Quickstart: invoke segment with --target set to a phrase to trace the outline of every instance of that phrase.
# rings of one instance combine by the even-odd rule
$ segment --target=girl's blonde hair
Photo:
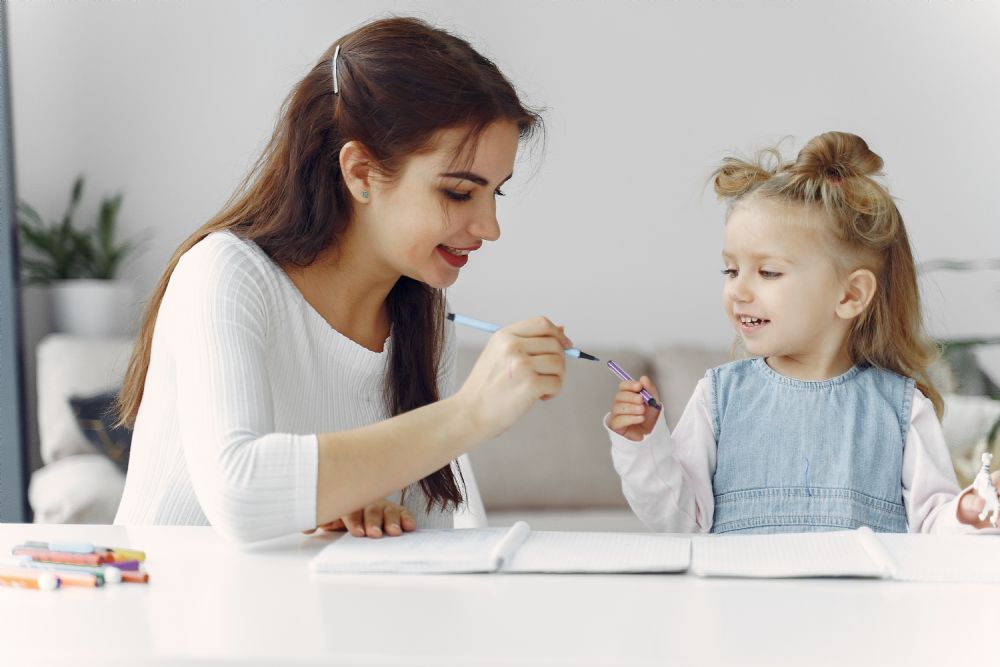
[[[827,132],[811,139],[793,161],[783,161],[777,148],[762,150],[752,162],[729,156],[713,174],[712,180],[718,197],[728,202],[731,209],[752,197],[810,207],[819,207],[831,223],[830,229],[839,246],[840,266],[848,271],[864,268],[873,272],[877,281],[876,293],[870,305],[855,320],[848,336],[848,349],[854,363],[868,364],[914,378],[917,386],[932,402],[939,419],[943,413],[943,401],[926,369],[939,357],[939,348],[924,332],[914,261],[902,217],[887,189],[873,178],[881,175],[883,161],[860,136],[842,132]]]

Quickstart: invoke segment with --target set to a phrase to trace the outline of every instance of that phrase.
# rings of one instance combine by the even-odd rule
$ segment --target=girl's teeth
[[[450,246],[441,246],[448,252],[456,256],[465,256],[469,254],[470,250],[461,250],[449,247]]]

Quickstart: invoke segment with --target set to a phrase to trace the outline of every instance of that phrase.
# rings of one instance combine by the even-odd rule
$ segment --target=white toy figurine
[[[991,453],[985,452],[981,456],[982,466],[973,483],[973,490],[985,500],[985,505],[978,518],[980,522],[990,516],[990,521],[993,527],[997,527],[1000,516],[1000,497],[990,475],[990,467],[993,457]]]

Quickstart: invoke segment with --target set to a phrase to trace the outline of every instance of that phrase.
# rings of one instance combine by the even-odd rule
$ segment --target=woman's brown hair
[[[158,310],[179,257],[212,232],[228,230],[259,245],[278,265],[308,266],[326,249],[337,245],[352,218],[351,200],[341,173],[339,154],[346,142],[359,141],[369,152],[377,172],[386,179],[394,178],[408,157],[428,147],[438,131],[455,128],[468,130],[460,151],[472,145],[485,128],[498,120],[516,123],[522,140],[541,128],[540,115],[521,104],[516,92],[494,63],[477,52],[467,41],[416,19],[399,17],[370,22],[335,42],[288,95],[268,145],[225,208],[184,241],[173,254],[148,303],[118,400],[120,422],[133,427],[142,399]],[[437,376],[443,337],[443,297],[440,290],[404,276],[399,279],[386,300],[391,322],[406,324],[393,327],[389,367],[384,388],[388,410],[393,416],[439,400]],[[429,511],[436,504],[443,508],[458,506],[463,497],[450,464],[420,480]],[[334,92],[334,66],[339,90]]]
[[[842,132],[827,132],[811,139],[793,161],[783,162],[776,147],[762,151],[752,162],[730,157],[712,174],[716,194],[733,207],[756,196],[787,203],[820,208],[832,223],[830,230],[838,243],[840,267],[852,271],[861,267],[871,270],[876,277],[877,287],[873,301],[855,321],[848,337],[848,348],[853,362],[884,368],[914,379],[918,387],[932,402],[939,419],[943,413],[943,400],[927,371],[928,366],[939,357],[939,349],[924,331],[914,260],[902,217],[888,190],[874,178],[882,174],[883,161],[860,136]]]

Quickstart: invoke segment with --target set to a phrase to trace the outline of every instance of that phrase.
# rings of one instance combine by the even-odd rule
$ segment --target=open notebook
[[[1000,535],[949,536],[898,534],[876,534],[866,528],[849,531],[763,535],[707,535],[691,537],[657,534],[554,532],[532,532],[526,523],[520,522],[509,528],[442,530],[420,530],[398,537],[375,540],[344,535],[312,559],[311,567],[317,572],[426,573],[492,572],[607,573],[686,572],[700,576],[779,578],[802,577],[863,577],[915,581],[1000,583]]]
[[[419,530],[396,537],[376,540],[345,535],[327,547],[311,561],[311,568],[317,572],[392,573],[427,573],[548,572],[552,573],[683,572],[689,567],[691,543],[689,538],[658,534],[556,532],[532,532],[526,522],[518,522],[509,528]]]

